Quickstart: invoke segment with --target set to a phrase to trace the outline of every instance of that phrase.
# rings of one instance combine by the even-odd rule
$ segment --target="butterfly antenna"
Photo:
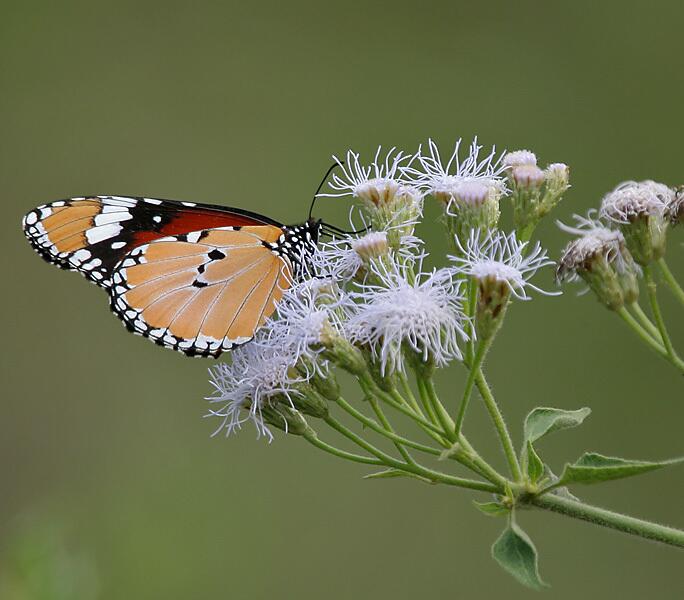
[[[331,165],[322,179],[314,195],[311,203],[309,212],[308,219],[311,219],[313,210],[318,194],[321,190],[326,181],[331,173],[336,167],[344,165],[344,161],[337,161]]]

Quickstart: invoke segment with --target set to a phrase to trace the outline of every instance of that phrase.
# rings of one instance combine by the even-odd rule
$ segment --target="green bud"
[[[313,386],[305,385],[300,385],[295,388],[298,393],[294,393],[290,395],[292,403],[298,411],[306,415],[316,418],[323,418],[327,417],[329,412],[327,402],[316,391]]]
[[[510,299],[511,293],[510,287],[507,283],[492,276],[488,276],[477,280],[478,286],[478,294],[476,308],[475,326],[478,339],[483,340],[491,340],[496,334],[502,325]]]
[[[308,424],[303,416],[299,411],[292,408],[284,397],[281,401],[276,401],[270,404],[266,404],[261,408],[261,412],[264,422],[289,434],[296,435],[303,435],[306,431],[310,429]]]
[[[666,248],[667,221],[662,216],[645,214],[635,217],[629,224],[620,224],[620,229],[624,236],[626,244],[636,262],[642,266],[646,266],[664,256]]]

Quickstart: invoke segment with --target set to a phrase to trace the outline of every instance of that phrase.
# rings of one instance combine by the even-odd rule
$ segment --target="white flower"
[[[483,146],[477,145],[477,138],[471,143],[467,157],[461,161],[459,154],[462,139],[458,140],[448,161],[444,164],[435,141],[428,140],[429,155],[423,155],[420,150],[416,156],[421,168],[417,169],[408,165],[401,168],[402,173],[417,187],[431,194],[448,205],[452,198],[471,198],[475,201],[484,200],[489,194],[494,193],[499,196],[506,191],[505,182],[500,175],[505,169],[500,155],[497,159],[495,147],[483,159],[479,156]]]
[[[292,365],[298,365],[311,376],[316,375],[323,376],[328,365],[318,357],[332,336],[341,335],[343,327],[344,306],[348,301],[333,279],[314,277],[302,281],[286,291],[277,306],[276,315],[265,324],[259,337],[255,342],[290,356]]]
[[[662,217],[666,214],[668,206],[673,200],[675,193],[671,188],[663,184],[648,180],[643,182],[628,181],[620,184],[603,198],[600,210],[600,216],[613,222],[621,224],[628,224],[637,217],[644,216]]]
[[[329,186],[334,192],[328,193],[320,193],[319,196],[332,197],[350,196],[360,199],[371,206],[381,206],[390,204],[400,197],[409,197],[412,202],[419,203],[422,197],[419,191],[407,185],[401,178],[401,165],[411,160],[411,155],[405,155],[400,151],[395,154],[396,148],[391,148],[385,156],[384,160],[379,159],[383,148],[378,147],[373,162],[367,166],[361,163],[359,154],[350,150],[346,153],[346,161],[333,157],[339,166],[341,174],[333,173]]]
[[[262,412],[265,407],[271,407],[284,398],[289,400],[291,394],[296,394],[295,385],[305,380],[302,376],[293,372],[295,357],[273,346],[253,342],[232,351],[232,363],[221,363],[210,369],[210,382],[215,389],[214,394],[206,399],[213,404],[221,404],[219,409],[211,409],[208,416],[216,416],[221,418],[222,422],[215,434],[224,429],[228,435],[240,429],[243,423],[251,419],[257,429],[257,437],[266,436],[270,442],[274,438],[264,420]]]
[[[458,283],[454,281],[449,271],[445,269],[419,274],[410,282],[406,269],[396,265],[390,268],[373,265],[375,279],[381,283],[360,286],[359,290],[349,294],[357,303],[350,306],[350,315],[346,327],[349,338],[356,343],[369,346],[380,366],[382,374],[405,370],[401,345],[407,345],[426,360],[430,357],[440,366],[455,358],[460,360],[462,355],[457,342],[468,339],[463,328],[462,299]]]
[[[423,241],[414,235],[400,235],[405,226],[389,227],[381,231],[371,231],[362,235],[353,235],[327,242],[320,243],[318,249],[313,255],[311,260],[317,273],[335,280],[349,281],[355,277],[357,273],[375,259],[394,252],[401,262],[412,263],[421,258]],[[399,235],[399,249],[391,251],[388,236],[396,231]]]
[[[530,283],[530,280],[540,268],[553,264],[538,242],[530,251],[526,253],[528,243],[517,240],[515,233],[508,235],[498,230],[490,232],[482,239],[479,231],[473,229],[464,246],[458,238],[455,240],[462,256],[448,256],[455,263],[454,272],[474,278],[479,281],[492,281],[505,285],[516,298],[524,300],[530,299],[526,289],[527,287],[546,295],[555,295],[560,292],[547,292]]]
[[[537,158],[535,154],[528,150],[517,150],[505,154],[503,158],[503,163],[505,167],[510,168],[526,165],[530,165],[537,166]]]

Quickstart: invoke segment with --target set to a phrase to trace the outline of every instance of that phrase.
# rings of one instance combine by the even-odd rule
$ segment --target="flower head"
[[[519,242],[514,233],[507,235],[497,230],[491,232],[484,236],[477,230],[472,230],[464,246],[458,238],[455,241],[460,254],[448,257],[455,263],[453,270],[456,276],[469,278],[477,282],[477,302],[475,310],[475,328],[478,338],[485,342],[493,338],[502,325],[511,296],[524,300],[531,299],[527,292],[528,287],[541,293],[552,295],[533,285],[529,281],[539,268],[552,263],[538,243],[526,256],[527,242]]]
[[[438,365],[443,365],[453,359],[462,357],[458,342],[467,338],[463,328],[462,299],[459,289],[459,283],[454,281],[449,271],[445,269],[419,274],[410,282],[407,270],[395,264],[393,267],[375,266],[374,279],[380,283],[362,285],[358,290],[350,294],[355,301],[350,313],[346,328],[349,338],[357,344],[368,347],[378,362],[383,375],[395,371],[404,372],[404,346],[419,355],[424,362],[431,360]]]
[[[673,190],[663,184],[648,180],[643,182],[628,181],[620,184],[603,198],[600,210],[600,216],[615,223],[626,224],[639,217],[648,216],[662,217],[674,196]]]
[[[510,169],[516,167],[528,165],[537,166],[537,157],[531,150],[517,150],[517,151],[507,152],[503,158],[503,163],[505,167]]]
[[[447,206],[455,199],[461,199],[465,204],[472,203],[476,204],[484,202],[489,195],[496,195],[497,199],[506,191],[505,182],[501,175],[505,168],[499,155],[497,159],[495,147],[482,159],[479,154],[483,147],[477,144],[477,138],[471,144],[467,155],[463,160],[459,155],[462,139],[457,140],[450,158],[444,163],[436,143],[431,138],[428,142],[429,153],[425,155],[420,152],[414,157],[419,161],[420,169],[407,165],[400,168],[415,186],[431,194]]]
[[[576,281],[580,279],[586,282],[602,303],[611,309],[616,310],[623,306],[625,302],[631,303],[637,300],[639,292],[637,277],[639,270],[627,248],[623,234],[619,231],[607,228],[595,217],[595,211],[590,211],[586,217],[574,215],[577,226],[573,227],[557,222],[561,230],[579,236],[567,244],[562,253],[557,267],[556,276],[558,281]]]
[[[482,239],[480,232],[473,230],[464,245],[457,238],[456,243],[459,248],[461,256],[448,256],[455,263],[454,272],[474,278],[481,284],[488,282],[504,285],[517,299],[529,300],[528,288],[547,295],[554,295],[554,292],[547,292],[532,284],[530,280],[540,268],[554,263],[538,243],[526,254],[528,243],[519,241],[514,233],[507,235],[500,231],[491,232]]]
[[[644,266],[662,257],[665,253],[666,233],[668,222],[668,210],[675,197],[675,192],[666,185],[652,181],[639,182],[629,181],[621,184],[603,198],[599,214],[603,218],[618,225],[625,237],[626,244],[637,263]]]
[[[232,351],[232,363],[221,363],[210,369],[210,382],[215,389],[214,394],[206,399],[213,404],[220,404],[219,408],[210,410],[209,415],[220,417],[222,422],[216,433],[224,429],[228,435],[240,429],[245,421],[252,421],[256,428],[258,437],[264,436],[270,441],[274,438],[267,424],[270,414],[278,411],[278,405],[288,405],[293,409],[292,396],[297,393],[296,385],[306,379],[294,370],[294,357],[287,352],[281,352],[274,346],[256,343],[251,343]],[[286,428],[288,423],[283,413],[283,423]]]
[[[340,174],[334,173],[329,184],[331,192],[318,194],[319,196],[338,197],[349,196],[359,199],[371,218],[384,225],[398,213],[409,213],[415,217],[420,214],[422,207],[422,193],[416,188],[408,184],[402,177],[401,166],[411,160],[411,155],[405,155],[400,151],[395,153],[396,148],[391,148],[386,154],[384,160],[381,159],[382,148],[378,147],[373,162],[367,165],[362,163],[359,154],[349,150],[346,155],[346,161],[333,157],[340,169]]]

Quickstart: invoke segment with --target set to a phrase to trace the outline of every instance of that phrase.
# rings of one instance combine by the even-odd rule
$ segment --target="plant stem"
[[[393,431],[384,428],[379,424],[359,411],[341,397],[338,397],[337,402],[342,409],[358,420],[364,425],[396,443],[411,447],[434,456],[439,456],[442,452],[437,449],[402,437],[398,435]],[[378,402],[373,399],[372,402]]]
[[[402,397],[395,390],[395,394],[398,398],[384,392],[378,387],[369,375],[365,375],[358,378],[360,384],[366,395],[375,395],[394,408],[412,419],[436,440],[441,445],[445,447],[450,447],[449,443],[444,441],[441,436],[442,432],[438,426],[430,422],[423,417],[417,414],[410,408],[406,404]]]
[[[667,358],[667,354],[663,346],[650,335],[623,306],[615,312],[617,313],[638,336],[652,349],[662,356]]]
[[[644,312],[641,308],[638,302],[633,302],[629,307],[635,314],[642,327],[647,330],[650,335],[657,341],[660,343],[662,343],[659,330],[658,329]]]
[[[379,428],[389,434],[395,434],[394,430],[386,416],[379,405],[377,399],[373,396],[367,396],[368,401],[383,427]],[[402,440],[394,439],[393,442],[397,450],[408,464],[409,463],[415,464],[415,462],[408,451],[404,446],[404,442],[408,440],[400,439]]]
[[[328,453],[344,459],[359,463],[377,465],[381,465],[384,463],[376,458],[367,457],[351,453],[335,447],[320,440],[314,430],[309,430],[303,434],[304,439],[316,447]]]
[[[666,327],[660,308],[657,297],[657,285],[653,277],[651,266],[644,266],[643,269],[646,281],[646,285],[652,312],[663,343],[668,355],[673,359],[676,355],[668,334]]]
[[[647,345],[661,356],[670,362],[681,371],[684,372],[684,362],[677,356],[670,356],[663,346],[650,335],[634,318],[624,307],[622,307],[616,311],[617,313],[627,324]]]
[[[666,283],[682,305],[684,305],[684,291],[670,270],[664,258],[658,259],[658,265]]]
[[[684,548],[684,531],[635,518],[580,502],[564,498],[551,494],[530,498],[529,503],[538,507],[625,533],[656,541],[673,546]]]
[[[434,383],[431,377],[424,378],[417,376],[418,386],[421,391],[421,395],[426,395],[429,403],[432,407],[443,430],[444,434],[451,442],[455,442],[456,438],[454,434],[454,424],[450,416],[439,399],[434,388]]]
[[[499,408],[487,383],[481,368],[477,368],[476,383],[488,411],[499,436],[502,446],[508,462],[511,473],[516,481],[522,481],[522,473],[510,434]]]
[[[476,353],[470,366],[468,376],[458,412],[454,429],[455,435],[457,439],[459,438],[466,412],[475,382],[478,370],[482,362],[487,351],[488,345],[486,341],[483,341],[478,344]]]
[[[469,489],[487,492],[496,493],[500,491],[498,487],[488,482],[477,481],[453,476],[429,469],[418,464],[410,464],[399,461],[384,453],[350,430],[332,416],[328,416],[324,420],[331,427],[346,437],[378,458],[387,466],[403,471],[414,474],[432,481]]]

